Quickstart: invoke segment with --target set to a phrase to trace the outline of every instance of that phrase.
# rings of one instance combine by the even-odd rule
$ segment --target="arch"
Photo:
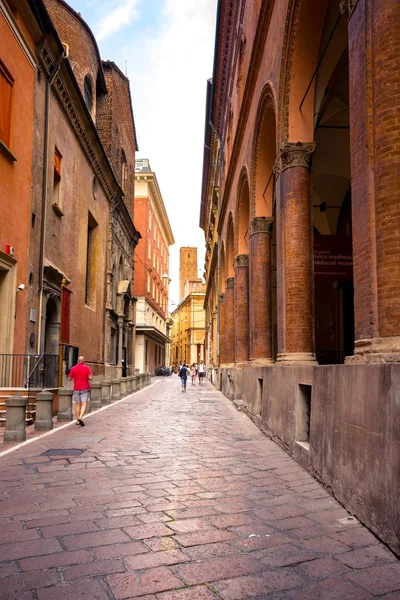
[[[264,88],[261,95],[258,109],[256,119],[253,153],[253,161],[254,169],[253,173],[252,200],[252,216],[272,216],[273,206],[274,172],[277,151],[276,128],[276,103],[272,86],[268,83]]]
[[[243,167],[239,179],[238,194],[237,198],[236,213],[237,218],[236,223],[237,228],[236,235],[236,244],[237,254],[248,254],[248,240],[249,238],[248,233],[250,218],[250,194],[248,173],[245,167]]]
[[[280,114],[279,143],[300,141],[307,142],[313,140],[314,128],[314,116],[315,82],[312,78],[321,52],[321,47],[326,44],[335,26],[335,22],[326,39],[323,35],[323,30],[327,12],[329,0],[290,0],[287,15],[283,49],[279,95],[280,99]],[[340,28],[347,27],[346,20],[338,15],[336,27]]]
[[[234,262],[235,252],[234,239],[235,241],[234,234],[234,224],[232,214],[230,213],[228,220],[227,234],[226,239],[226,278],[233,277],[234,275]]]

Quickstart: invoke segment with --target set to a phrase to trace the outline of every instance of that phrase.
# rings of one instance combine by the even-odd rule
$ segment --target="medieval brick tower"
[[[179,298],[181,301],[184,297],[184,291],[185,281],[189,279],[197,279],[197,247],[180,247],[180,259],[179,292]]]

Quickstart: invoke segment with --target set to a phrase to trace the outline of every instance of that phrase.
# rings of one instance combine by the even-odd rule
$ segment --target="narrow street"
[[[181,393],[179,377],[154,378],[151,386],[86,418],[86,428],[72,424],[0,457],[0,528],[0,600],[119,600],[139,597],[146,600],[228,600],[255,599],[288,600],[400,598],[400,561],[365,528],[349,515],[316,481],[255,427],[251,421],[207,382],[201,387],[188,385],[187,394]]]

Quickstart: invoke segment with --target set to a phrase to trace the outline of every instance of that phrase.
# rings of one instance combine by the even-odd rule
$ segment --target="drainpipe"
[[[44,135],[43,169],[42,190],[41,222],[40,243],[39,268],[39,290],[40,294],[39,299],[39,324],[37,346],[37,354],[41,353],[42,324],[43,314],[43,292],[44,270],[45,236],[46,204],[47,196],[48,170],[49,123],[51,85],[52,85],[63,60],[65,56],[65,52],[63,52],[53,69],[49,74],[46,81],[45,100],[45,112]]]

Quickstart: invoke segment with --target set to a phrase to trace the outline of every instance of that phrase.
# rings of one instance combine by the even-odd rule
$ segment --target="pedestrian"
[[[203,362],[203,360],[201,360],[199,365],[198,368],[199,384],[200,386],[203,382],[203,378],[205,377],[205,366]]]
[[[195,363],[193,363],[190,368],[190,373],[191,377],[192,385],[195,385],[196,381],[197,371]]]
[[[78,359],[78,364],[71,369],[68,375],[68,380],[74,380],[74,398],[76,418],[76,425],[85,426],[83,419],[86,410],[87,402],[89,401],[90,383],[93,377],[91,370],[85,363],[85,358],[81,355]]]
[[[184,362],[179,372],[179,375],[181,379],[182,388],[182,392],[186,392],[187,377],[189,372],[189,370],[186,365]]]

